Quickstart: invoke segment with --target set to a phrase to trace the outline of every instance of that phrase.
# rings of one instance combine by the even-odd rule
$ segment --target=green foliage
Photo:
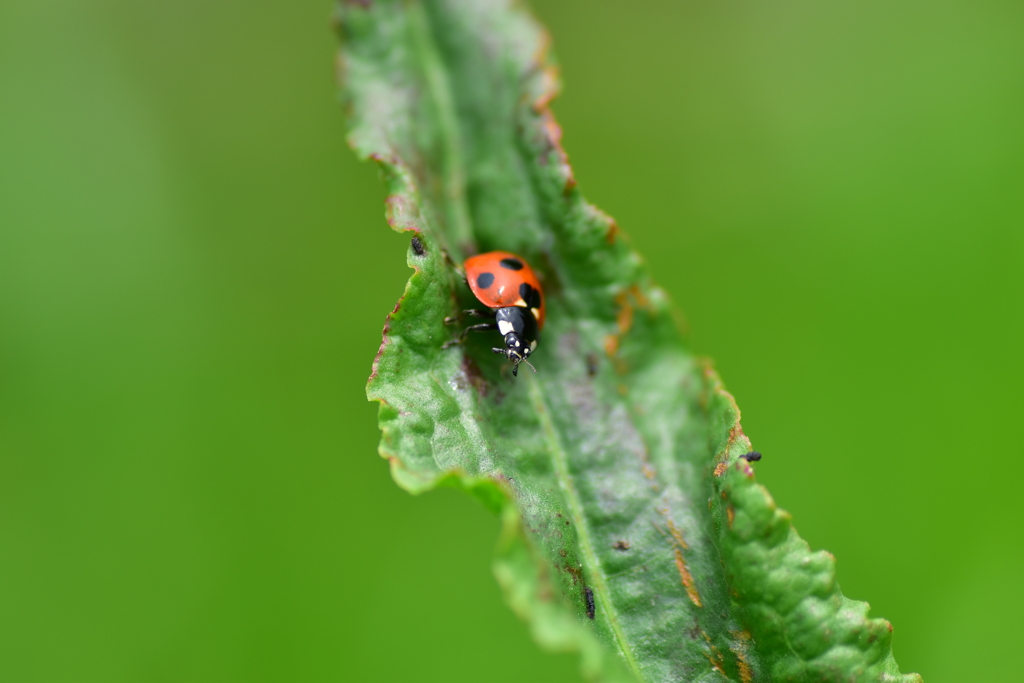
[[[414,494],[443,485],[465,488],[502,516],[504,525],[494,568],[510,605],[530,623],[537,641],[548,648],[581,651],[585,675],[601,680],[698,681],[913,681],[917,675],[901,676],[891,655],[889,623],[866,618],[867,605],[846,600],[837,589],[831,555],[810,552],[741,457],[751,449],[739,423],[739,412],[711,369],[690,354],[666,296],[653,283],[612,220],[583,200],[559,142],[560,132],[548,108],[558,83],[545,35],[521,6],[506,0],[438,0],[423,2],[345,2],[340,7],[341,61],[354,150],[379,162],[388,189],[387,220],[393,228],[416,236],[407,261],[415,271],[388,321],[368,386],[369,397],[380,402],[381,454],[390,460],[395,481]],[[509,364],[489,353],[492,339],[471,340],[465,347],[440,348],[454,333],[442,321],[473,301],[442,257],[445,248],[457,259],[471,252],[504,249],[521,254],[538,270],[547,295],[548,323],[533,359],[540,372],[511,377]]]

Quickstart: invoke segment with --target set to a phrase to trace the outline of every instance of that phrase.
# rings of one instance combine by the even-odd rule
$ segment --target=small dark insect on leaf
[[[586,363],[587,373],[589,377],[595,377],[597,374],[599,369],[598,364],[598,359],[597,355],[593,353],[589,353],[586,357]]]
[[[623,552],[629,550],[631,546],[630,541],[622,540],[617,540],[612,547],[616,550]]]
[[[749,462],[761,461],[762,456],[761,452],[750,452],[740,456],[745,459]]]
[[[595,603],[593,591],[590,587],[585,587],[583,591],[586,604],[586,614],[589,619],[595,619]]]
[[[411,242],[411,247],[413,251],[416,256],[423,256],[425,253],[425,248],[422,242],[419,238],[414,236]]]

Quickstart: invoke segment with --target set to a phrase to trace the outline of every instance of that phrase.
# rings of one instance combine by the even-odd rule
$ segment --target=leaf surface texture
[[[380,402],[381,455],[389,459],[395,481],[413,493],[447,485],[465,488],[502,516],[504,524],[494,568],[508,601],[545,648],[580,651],[585,676],[606,681],[914,681],[920,677],[900,674],[890,650],[891,628],[884,620],[866,618],[867,606],[840,595],[830,554],[810,552],[741,456],[751,450],[734,403],[710,368],[690,353],[672,308],[612,219],[587,203],[576,186],[549,104],[559,84],[545,33],[520,3],[497,0],[373,1],[339,5],[340,64],[352,146],[360,156],[378,161],[388,192],[386,215],[390,226],[413,237],[407,259],[414,272],[387,323],[368,386],[368,397]],[[473,253],[504,249],[524,256],[542,278],[548,319],[533,361],[540,372],[511,376],[509,363],[489,351],[500,339],[495,332],[450,349],[440,347],[456,333],[443,319],[477,303],[443,258],[445,249],[458,261]]]

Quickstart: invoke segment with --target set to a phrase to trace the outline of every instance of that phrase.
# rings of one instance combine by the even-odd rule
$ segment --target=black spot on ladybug
[[[529,284],[524,282],[520,284],[519,289],[520,298],[529,305],[530,299],[531,301],[532,288]]]
[[[525,265],[519,260],[515,258],[505,258],[500,261],[501,267],[512,270],[517,271],[521,270]]]
[[[539,290],[533,289],[530,299],[528,301],[529,306],[532,308],[540,308],[541,304],[541,295]]]
[[[751,462],[760,461],[763,455],[759,452],[750,452],[739,457]]]
[[[592,588],[584,587],[583,592],[585,601],[587,617],[592,620],[595,619],[596,607]]]
[[[495,277],[492,273],[488,272],[484,272],[477,277],[477,285],[482,289],[487,289],[494,283]]]
[[[411,243],[411,247],[413,251],[416,256],[423,256],[425,253],[425,248],[421,241],[418,237],[413,237]]]

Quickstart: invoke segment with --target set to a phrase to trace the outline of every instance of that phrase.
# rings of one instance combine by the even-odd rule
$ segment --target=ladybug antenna
[[[537,372],[536,368],[528,361],[524,358],[520,358],[513,360],[513,376],[517,376],[518,372],[518,367],[520,363],[524,363],[529,366],[534,373]]]

